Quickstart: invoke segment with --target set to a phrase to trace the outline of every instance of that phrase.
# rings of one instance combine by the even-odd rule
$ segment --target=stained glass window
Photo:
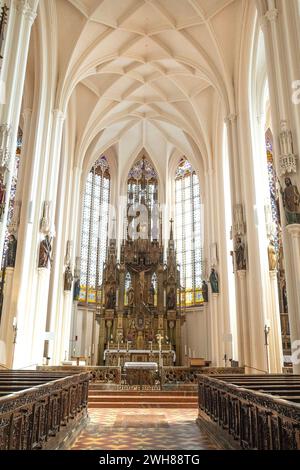
[[[110,186],[110,175],[108,162],[104,156],[101,156],[92,167],[88,175],[86,182],[83,200],[82,219],[81,246],[80,280],[81,288],[79,300],[84,302],[95,303],[97,298],[97,291],[99,298],[99,293],[102,282],[103,266],[105,261],[107,246],[108,220],[109,214]]]
[[[134,164],[128,174],[127,191],[127,196],[128,210],[127,214],[128,220],[128,225],[130,229],[130,238],[134,238],[133,234],[137,234],[137,236],[142,236],[143,228],[146,232],[144,237],[154,239],[158,239],[158,213],[157,209],[158,195],[158,180],[156,171],[148,160],[144,156]],[[141,220],[143,219],[144,227],[140,227]]]
[[[183,289],[184,303],[188,306],[199,304],[203,302],[201,286],[202,282],[202,251],[201,228],[201,206],[199,182],[198,178],[190,163],[186,158],[182,158],[177,168],[175,179],[175,202],[176,208],[175,227],[176,241],[177,261],[180,266],[181,282]]]
[[[15,201],[17,184],[19,171],[20,161],[21,150],[22,146],[23,134],[21,128],[19,128],[18,131],[16,152],[14,162],[11,185],[9,202],[8,209],[7,227],[9,227],[11,220],[12,220]],[[2,269],[5,262],[6,256],[9,237],[9,232],[10,231],[6,230],[3,252],[2,261]]]

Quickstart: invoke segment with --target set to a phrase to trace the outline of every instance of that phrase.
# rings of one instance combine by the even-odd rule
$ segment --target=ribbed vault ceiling
[[[240,41],[246,0],[57,0],[58,60],[60,83],[58,88],[61,102],[66,103],[72,98],[76,109],[77,143],[78,157],[118,144],[118,153],[122,152],[124,162],[143,147],[147,148],[160,165],[161,151],[171,154],[176,150],[196,158],[201,154],[205,161],[213,155],[213,143],[216,119],[220,111],[233,106],[233,81],[239,55]]]

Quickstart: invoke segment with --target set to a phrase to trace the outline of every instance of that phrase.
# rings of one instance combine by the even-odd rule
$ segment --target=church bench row
[[[56,374],[46,374],[31,372],[27,377],[26,385],[6,384],[9,377],[15,382],[25,376],[22,372],[15,371],[5,372],[5,378],[0,373],[0,450],[15,450],[52,449],[61,448],[68,440],[69,436],[75,436],[77,431],[81,428],[87,417],[87,408],[89,377],[89,373],[69,374],[64,373]]]
[[[221,439],[225,439],[232,447],[240,447],[246,449],[275,450],[300,449],[300,385],[294,382],[299,382],[299,376],[277,376],[253,376],[233,377],[227,376],[218,378],[205,376],[199,376],[199,411],[198,422],[200,426],[206,426],[211,431],[215,432]]]

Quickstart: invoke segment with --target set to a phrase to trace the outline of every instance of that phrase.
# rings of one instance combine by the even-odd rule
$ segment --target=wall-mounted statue
[[[6,187],[3,181],[3,178],[0,178],[0,218],[1,220],[5,210],[5,207],[6,191]]]
[[[44,239],[40,242],[39,256],[39,260],[38,267],[41,268],[47,268],[50,260],[50,258],[52,247],[52,239],[53,238],[48,235],[46,235]]]
[[[204,302],[206,302],[207,303],[209,299],[208,286],[207,282],[204,279],[202,282],[202,294]]]
[[[155,290],[152,282],[149,289],[148,300],[148,304],[152,306],[154,305],[154,302]]]
[[[111,309],[111,310],[115,308],[116,302],[116,296],[113,287],[109,287],[111,288],[107,291],[106,298],[106,303],[105,305],[106,309]]]
[[[219,293],[219,282],[218,275],[215,269],[213,268],[212,268],[209,280],[211,285],[212,293]]]
[[[167,298],[167,309],[170,310],[174,310],[176,307],[176,294],[174,288],[172,287],[168,293]]]
[[[64,279],[64,291],[71,291],[74,277],[73,276],[72,271],[70,265],[68,265],[65,270]]]
[[[15,267],[16,254],[17,250],[17,241],[14,235],[12,233],[9,237],[8,246],[7,244],[6,263],[6,267]]]
[[[128,302],[128,306],[132,307],[134,304],[134,290],[132,286],[128,288],[127,294]]]
[[[269,270],[271,271],[275,271],[277,268],[278,259],[274,243],[273,239],[272,241],[271,239],[268,248],[268,252]]]
[[[74,301],[78,301],[80,296],[80,278],[78,277],[74,283],[73,295],[73,299]]]
[[[237,271],[246,269],[246,266],[245,245],[240,236],[236,236],[235,241],[235,251],[236,267]]]
[[[300,223],[300,195],[297,186],[293,184],[290,177],[285,177],[285,188],[281,190],[283,200],[283,204],[285,211],[287,225],[292,224]]]

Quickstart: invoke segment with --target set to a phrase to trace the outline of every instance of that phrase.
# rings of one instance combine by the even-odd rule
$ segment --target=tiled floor
[[[212,450],[217,450],[218,448],[214,442],[199,429],[195,422],[197,415],[197,410],[193,409],[176,409],[151,408],[123,409],[117,408],[115,409],[90,409],[89,412],[90,421],[86,428],[77,439],[72,448],[74,450],[171,450],[199,450],[203,449]]]

